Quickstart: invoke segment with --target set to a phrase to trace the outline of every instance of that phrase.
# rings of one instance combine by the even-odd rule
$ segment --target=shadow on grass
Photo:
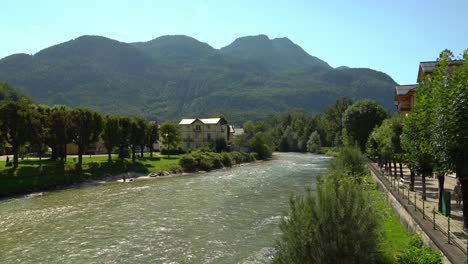
[[[19,194],[42,190],[55,189],[88,179],[98,179],[110,174],[113,175],[128,172],[148,173],[155,168],[159,166],[157,162],[161,162],[180,159],[176,156],[172,157],[146,157],[135,162],[128,160],[98,161],[85,161],[80,171],[75,162],[65,162],[47,159],[40,162],[37,160],[25,160],[21,161],[18,168],[9,168],[0,169],[0,196],[6,196],[14,194]]]

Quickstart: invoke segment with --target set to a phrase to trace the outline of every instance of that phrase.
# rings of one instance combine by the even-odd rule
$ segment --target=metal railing
[[[468,233],[464,231],[463,226],[453,223],[453,220],[450,215],[446,216],[437,211],[435,207],[428,208],[427,203],[421,196],[419,196],[417,191],[410,191],[409,186],[398,181],[395,176],[377,168],[372,164],[369,166],[376,176],[387,182],[393,192],[393,195],[399,200],[402,205],[407,201],[408,209],[414,209],[415,212],[421,214],[423,219],[432,223],[433,229],[439,231],[446,236],[448,244],[451,244],[456,246],[465,253],[468,261]]]

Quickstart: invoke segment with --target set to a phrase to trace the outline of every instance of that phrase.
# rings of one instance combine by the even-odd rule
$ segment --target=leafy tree
[[[175,149],[179,146],[181,139],[181,134],[178,125],[171,122],[165,122],[161,125],[160,129],[160,133],[162,138],[162,144],[166,146],[167,150],[171,150]]]
[[[116,116],[106,115],[104,119],[104,125],[103,129],[102,138],[108,154],[108,161],[111,162],[112,160],[112,150],[117,146],[118,146],[120,140],[119,125],[119,117]]]
[[[103,123],[102,116],[98,113],[92,110],[87,109],[83,108],[76,108],[71,111],[70,116],[72,125],[70,131],[71,138],[72,142],[78,146],[78,165],[81,170],[82,164],[82,157],[87,147],[92,143],[97,142],[102,131]]]
[[[278,252],[272,263],[375,263],[375,256],[379,238],[378,230],[379,224],[379,218],[372,200],[362,186],[352,179],[338,179],[334,177],[327,177],[326,179],[317,181],[316,196],[309,189],[304,196],[290,196],[290,207],[287,217],[281,220],[280,225],[282,236],[276,246]]]
[[[321,145],[321,141],[319,133],[316,131],[314,131],[310,136],[308,141],[307,144],[307,149],[309,152],[316,153],[320,153]]]
[[[159,141],[159,127],[158,123],[154,122],[150,122],[150,123],[148,126],[146,134],[146,144],[150,152],[150,157],[153,157],[154,145],[155,143]]]
[[[448,68],[448,62],[450,59],[450,53],[443,52],[436,68],[432,79],[427,81],[428,85],[432,85],[433,89],[431,94],[433,98],[432,110],[434,121],[433,131],[429,131],[433,137],[432,147],[436,156],[436,170],[454,171],[462,184],[463,200],[463,215],[465,228],[468,228],[468,162],[468,123],[468,48],[463,55],[463,64],[458,67]],[[419,94],[418,96],[418,105],[419,103]],[[445,166],[441,168],[441,164]]]
[[[248,141],[247,136],[246,134],[242,134],[234,137],[232,149],[235,151],[245,152],[248,151]]]
[[[228,146],[225,139],[223,138],[219,138],[215,140],[215,151],[218,153],[222,153],[220,152],[226,151],[228,150]]]
[[[131,131],[129,141],[131,147],[132,153],[132,161],[135,162],[136,156],[136,146],[140,147],[141,157],[143,157],[143,152],[146,141],[146,134],[148,127],[148,121],[140,117],[137,117],[132,120],[131,127]]]
[[[70,115],[70,111],[67,107],[63,106],[55,106],[49,111],[48,125],[50,132],[49,145],[52,149],[52,159],[57,159],[59,156],[61,160],[65,160],[67,155],[66,150],[66,145],[71,142],[70,135],[70,129],[72,125]]]
[[[374,127],[379,126],[386,117],[387,115],[385,110],[378,104],[374,101],[370,100],[363,100],[354,104],[348,108],[345,112],[343,116],[343,128],[349,144],[353,144],[355,141],[362,151],[364,151],[368,138]]]
[[[282,136],[279,146],[279,150],[284,152],[293,151],[298,151],[298,134],[293,130],[292,126],[287,126]]]
[[[31,109],[26,103],[22,102],[16,102],[10,101],[0,107],[0,124],[1,130],[3,134],[3,138],[11,145],[14,158],[13,159],[13,164],[16,169],[18,166],[18,160],[20,147],[30,140],[31,136],[31,129],[30,131],[32,120]]]
[[[337,158],[330,164],[330,171],[340,174],[349,176],[354,179],[358,182],[362,182],[362,177],[368,173],[366,159],[364,155],[360,152],[359,147],[355,146],[346,146],[341,149],[339,154]]]
[[[128,148],[130,143],[130,138],[132,131],[132,119],[128,117],[120,117],[119,120],[119,159],[123,160],[124,159],[128,157]]]
[[[33,151],[37,153],[41,162],[43,155],[47,152],[48,148],[46,143],[50,135],[50,130],[47,125],[49,112],[51,110],[47,107],[38,105],[38,106],[34,105],[32,108],[31,128],[30,126],[31,134],[30,142]]]
[[[251,152],[253,152],[257,153],[259,159],[265,159],[271,157],[272,153],[272,151],[270,147],[267,143],[268,142],[267,140],[268,136],[263,132],[259,132],[255,134],[253,138],[249,140],[249,148]]]
[[[324,110],[324,116],[326,132],[326,138],[327,142],[328,142],[334,146],[341,146],[342,144],[343,118],[344,112],[352,105],[352,101],[345,97],[340,98],[342,99],[336,99],[334,104]]]

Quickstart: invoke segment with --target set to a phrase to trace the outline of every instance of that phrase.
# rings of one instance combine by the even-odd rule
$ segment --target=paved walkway
[[[386,176],[387,181],[393,182],[394,189],[399,193],[402,198],[403,203],[410,204],[413,209],[416,200],[415,211],[423,216],[425,220],[434,223],[434,218],[433,209],[437,212],[438,206],[438,182],[437,178],[426,178],[426,201],[422,201],[422,184],[421,177],[415,177],[415,192],[409,191],[410,175],[410,171],[405,165],[403,168],[403,173],[404,183],[396,184],[400,181],[394,179],[393,177]],[[448,233],[450,236],[450,243],[456,246],[466,253],[467,249],[468,235],[463,229],[462,206],[458,206],[452,197],[451,206],[451,212],[450,219],[438,213],[435,214],[435,221],[436,229],[440,230],[446,237],[447,243],[449,240]],[[444,190],[453,193],[457,180],[453,175],[445,176]],[[399,179],[400,173],[398,167],[397,174]],[[377,164],[371,164],[377,169]],[[392,175],[394,175],[394,171],[392,171]]]

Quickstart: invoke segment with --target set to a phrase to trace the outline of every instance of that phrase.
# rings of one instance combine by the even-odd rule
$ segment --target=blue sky
[[[367,67],[386,72],[399,83],[415,83],[419,61],[434,60],[442,49],[448,48],[458,55],[468,47],[468,0],[328,0],[324,1],[306,0],[302,1],[296,0],[247,0],[225,1],[221,0],[191,1],[174,0],[170,1],[84,0],[67,1],[63,0],[16,0],[14,1],[2,1],[0,21],[0,58],[16,53],[24,53],[33,54],[42,49],[83,35],[100,35],[126,42],[143,41],[150,40],[162,35],[185,34],[207,43],[216,48],[226,46],[239,36],[266,34],[271,38],[280,37],[287,37],[302,47],[305,51],[326,61],[333,67],[344,65],[355,67]]]

